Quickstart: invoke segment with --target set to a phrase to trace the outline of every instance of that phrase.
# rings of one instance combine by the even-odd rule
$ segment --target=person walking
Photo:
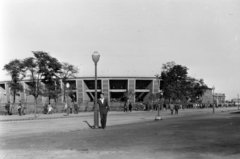
[[[79,108],[77,102],[75,100],[74,105],[74,114],[78,114],[79,109],[77,108]]]
[[[124,108],[124,112],[127,112],[127,105],[125,101]]]
[[[48,105],[47,100],[43,106],[43,113],[46,114],[48,113]]]
[[[110,111],[110,108],[108,104],[108,100],[105,98],[103,93],[100,94],[100,99],[98,101],[99,108],[101,120],[101,125],[102,129],[105,129],[106,128],[107,116],[108,111]]]
[[[170,107],[171,115],[173,115],[174,108],[174,104],[172,103],[170,103]]]
[[[129,110],[131,113],[132,109],[132,105],[130,101],[129,106]]]
[[[48,113],[46,114],[52,114],[53,107],[52,107],[50,103],[48,105]]]
[[[73,114],[73,108],[74,102],[72,100],[72,103],[70,105],[70,114]]]
[[[20,101],[17,108],[18,110],[19,116],[21,116],[21,113],[22,105],[21,101]]]
[[[6,115],[11,115],[10,110],[10,102],[9,100],[7,104],[6,102],[5,108],[6,110],[5,115],[8,114]]]
[[[25,111],[26,107],[23,105],[21,110],[21,114],[24,115],[25,115],[24,109]],[[22,105],[21,101],[20,102]]]
[[[174,113],[178,115],[179,105],[177,103],[174,107],[175,111],[176,112]]]

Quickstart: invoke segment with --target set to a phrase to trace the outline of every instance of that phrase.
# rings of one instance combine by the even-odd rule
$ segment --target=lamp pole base
[[[97,126],[93,126],[94,129],[99,129],[99,127]]]
[[[155,121],[163,120],[161,116],[156,116]]]

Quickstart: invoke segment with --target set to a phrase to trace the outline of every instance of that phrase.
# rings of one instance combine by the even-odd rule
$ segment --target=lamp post
[[[215,113],[215,108],[214,97],[214,93],[215,87],[214,86],[212,87],[213,93],[213,113]]]
[[[155,121],[162,120],[162,117],[160,115],[160,108],[159,107],[163,105],[163,92],[161,92],[160,95],[160,103],[158,105],[158,114],[155,119]]]
[[[66,85],[67,91],[66,89],[67,95],[67,102],[66,100],[67,104],[67,116],[69,116],[69,109],[68,96],[68,89],[70,86],[69,82],[68,84],[67,82]]]
[[[95,100],[94,105],[94,127],[97,128],[99,127],[99,119],[97,105],[98,107],[97,102],[97,62],[98,62],[100,58],[100,54],[96,51],[92,54],[92,59],[95,64],[95,98],[94,102]]]

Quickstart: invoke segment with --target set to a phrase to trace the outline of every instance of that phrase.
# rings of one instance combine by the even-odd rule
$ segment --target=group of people
[[[25,108],[22,104],[20,100],[17,106],[17,108],[19,116],[25,115],[25,111],[24,113]],[[12,108],[10,102],[11,101],[8,101],[5,106],[5,111],[6,109],[5,115],[12,115]]]
[[[129,109],[129,112],[132,112],[132,106],[131,101],[127,107],[127,101],[124,105],[124,112],[128,112]],[[128,110],[127,108],[128,106]]]
[[[175,114],[178,114],[178,110],[180,109],[180,106],[177,104],[170,103],[169,107],[170,107],[171,114],[172,116],[175,109]]]
[[[43,113],[46,114],[52,114],[53,112],[53,108],[50,102],[48,103],[47,101],[44,106]]]
[[[72,102],[69,106],[66,101],[65,105],[64,110],[65,111],[67,116],[69,116],[69,112],[71,115],[72,113],[77,114],[78,114],[79,110],[79,107],[76,101],[72,101]]]

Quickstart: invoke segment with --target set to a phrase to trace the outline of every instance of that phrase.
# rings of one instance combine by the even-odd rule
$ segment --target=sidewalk
[[[30,120],[39,120],[50,119],[69,118],[85,117],[89,116],[93,116],[94,112],[81,112],[78,114],[69,114],[69,116],[66,116],[66,113],[47,114],[37,114],[37,118],[36,119],[34,118],[34,114],[29,114],[21,116],[17,115],[6,116],[2,115],[0,117],[0,122],[15,121]],[[197,113],[197,112],[201,113],[204,112],[208,113],[212,113],[212,108],[206,108],[202,109],[186,109],[182,110],[181,108],[180,112],[189,113],[190,116],[192,113],[193,112]],[[217,112],[226,111],[237,111],[237,107],[225,107],[221,108],[216,108],[215,110],[217,114]],[[110,111],[109,113],[110,115],[119,114],[126,114],[126,111],[125,113],[121,111]],[[162,115],[170,112],[169,111],[169,110],[165,111],[160,111],[160,112]],[[148,111],[134,111],[130,113],[137,113],[146,112],[150,112]],[[153,111],[156,112],[158,111]]]

